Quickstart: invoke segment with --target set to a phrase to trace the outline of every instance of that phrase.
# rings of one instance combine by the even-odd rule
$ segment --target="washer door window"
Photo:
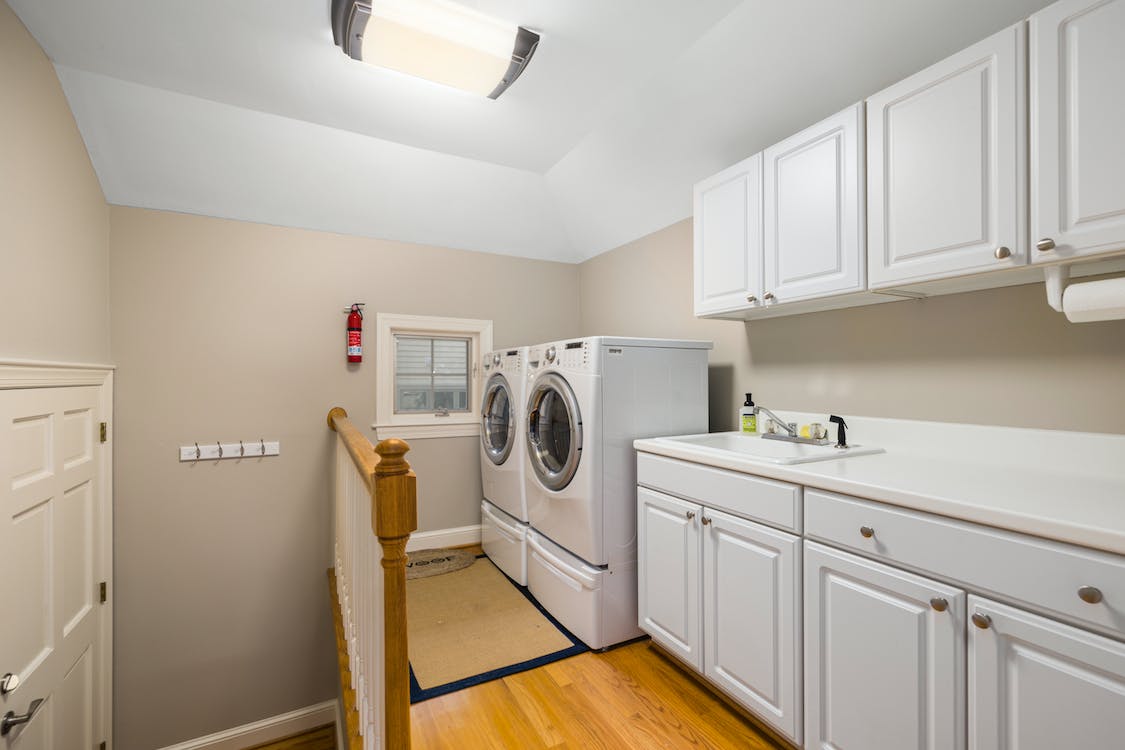
[[[527,444],[531,465],[540,482],[549,490],[561,490],[569,484],[575,474],[580,460],[582,445],[581,417],[575,397],[569,385],[563,377],[555,373],[548,373],[539,378],[532,389],[528,403],[527,430]]]
[[[501,373],[495,373],[488,382],[483,396],[481,435],[484,451],[493,464],[500,465],[506,461],[513,447],[515,436],[514,422],[512,418],[512,409],[511,392],[506,378]]]

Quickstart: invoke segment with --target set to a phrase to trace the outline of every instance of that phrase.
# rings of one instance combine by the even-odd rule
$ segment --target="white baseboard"
[[[332,700],[216,733],[163,748],[160,750],[245,750],[245,748],[278,740],[336,721],[336,701]]]
[[[407,546],[407,552],[424,549],[461,546],[481,543],[481,524],[476,525],[414,533],[410,536]]]

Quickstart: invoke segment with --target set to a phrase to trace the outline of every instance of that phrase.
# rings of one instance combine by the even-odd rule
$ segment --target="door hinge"
[[[108,422],[101,422],[99,426],[99,433],[100,443],[105,443],[107,441]]]
[[[107,583],[103,581],[99,585],[99,595],[100,603],[105,603],[107,600]]]

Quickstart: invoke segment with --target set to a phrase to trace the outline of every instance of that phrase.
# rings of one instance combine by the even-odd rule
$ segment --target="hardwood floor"
[[[271,743],[256,746],[249,750],[336,750],[335,733],[335,724],[329,724],[299,735]]]
[[[536,748],[558,750],[681,748],[721,750],[775,750],[782,747],[689,675],[645,640],[601,654],[588,653],[414,705],[411,712],[414,750],[531,750]]]

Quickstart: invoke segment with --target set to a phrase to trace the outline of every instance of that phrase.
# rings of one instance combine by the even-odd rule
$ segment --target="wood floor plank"
[[[298,735],[274,742],[256,746],[249,750],[336,750],[335,724],[329,724]]]
[[[411,708],[415,750],[508,750],[513,747],[522,750],[630,750],[776,750],[781,747],[734,708],[684,672],[682,668],[644,641],[599,654],[588,653],[421,703]]]

